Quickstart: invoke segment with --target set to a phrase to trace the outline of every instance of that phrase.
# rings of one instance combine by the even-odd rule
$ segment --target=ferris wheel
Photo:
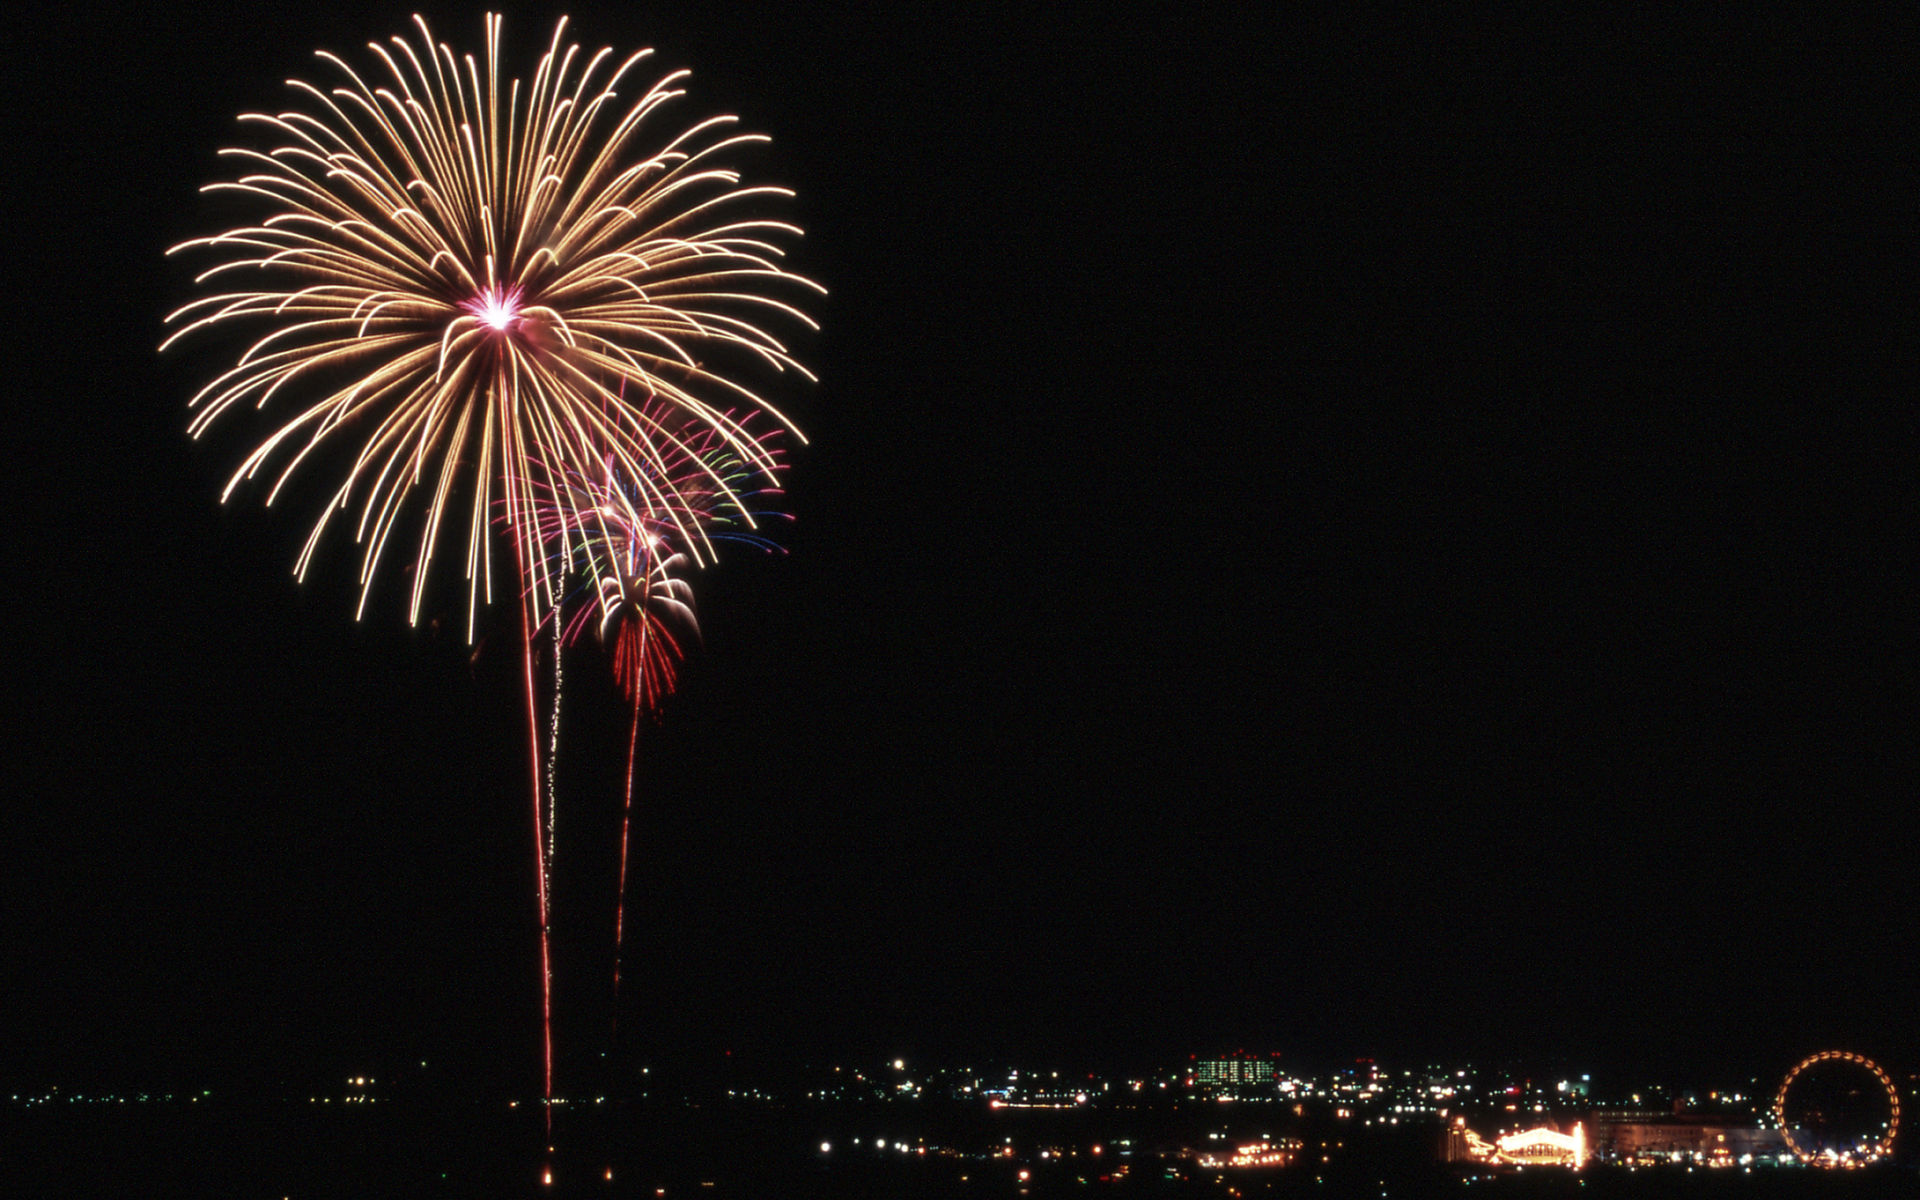
[[[1782,1082],[1774,1102],[1774,1118],[1789,1149],[1801,1162],[1817,1167],[1848,1168],[1862,1166],[1889,1155],[1899,1126],[1900,1099],[1892,1079],[1880,1066],[1860,1054],[1834,1050],[1811,1055],[1792,1069]]]

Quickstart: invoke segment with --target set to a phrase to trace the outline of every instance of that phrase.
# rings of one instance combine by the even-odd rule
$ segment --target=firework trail
[[[777,468],[739,413],[760,413],[798,437],[798,429],[741,379],[747,373],[805,371],[765,323],[814,326],[794,301],[821,288],[780,265],[796,226],[760,214],[792,194],[781,187],[743,185],[729,158],[764,136],[732,132],[736,119],[723,115],[657,134],[687,72],[638,83],[645,50],[623,58],[566,43],[562,19],[528,79],[501,77],[501,17],[487,17],[483,56],[458,55],[415,16],[417,39],[372,43],[366,72],[323,50],[332,85],[292,81],[297,107],[240,117],[262,144],[222,150],[239,173],[206,188],[259,211],[258,221],[170,249],[214,258],[194,284],[211,289],[169,314],[166,346],[212,329],[250,329],[251,343],[189,401],[193,437],[247,409],[274,410],[267,430],[225,485],[221,500],[264,472],[268,506],[313,462],[344,463],[295,562],[302,580],[339,513],[359,546],[357,617],[363,615],[383,558],[396,539],[414,543],[408,620],[418,622],[442,531],[463,521],[468,641],[495,574],[489,512],[503,511],[519,599],[540,906],[545,1086],[551,1118],[550,829],[543,829],[533,636],[561,595],[538,537],[534,486],[611,468],[641,489],[641,508],[675,523],[693,504],[677,487],[727,494],[732,482],[716,472],[694,480],[668,467],[717,444],[763,475]],[[679,550],[698,566],[713,549],[705,533],[676,524]]]
[[[551,623],[553,631],[552,646],[554,675],[549,724],[549,740],[546,767],[547,807],[546,820],[545,861],[549,886],[554,859],[557,804],[557,771],[563,687],[563,665],[561,623],[556,620]]]

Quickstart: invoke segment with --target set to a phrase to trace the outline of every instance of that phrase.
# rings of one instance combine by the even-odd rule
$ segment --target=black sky
[[[786,558],[735,557],[700,581],[705,644],[644,750],[639,1020],[658,1044],[696,1055],[1039,1054],[1095,1066],[1247,1045],[1298,1057],[1561,1056],[1606,1072],[1764,1071],[1837,1043],[1918,1068],[1914,789],[1914,99],[1901,71],[1911,29],[1668,17],[1409,24],[1376,12],[1260,30],[1221,6],[1118,5],[1093,21],[967,5],[949,13],[673,3],[577,9],[573,36],[694,68],[692,111],[731,110],[776,139],[755,169],[799,189],[800,266],[832,289],[803,353],[824,382],[784,394],[814,442],[795,456]],[[239,111],[283,103],[282,79],[321,73],[309,55],[405,31],[405,9],[306,5],[188,19],[94,7],[43,14],[7,77],[14,464],[6,479],[15,717],[8,722],[2,1083],[317,1075],[427,1056],[522,1089],[535,1085],[537,1007],[532,872],[512,634],[497,620],[473,661],[458,634],[408,630],[397,584],[355,625],[344,545],[302,587],[289,577],[307,516],[216,495],[257,429],[237,420],[190,444],[183,407],[219,349],[152,352],[191,272],[161,251],[212,226],[200,196]],[[561,1000],[598,990],[622,716],[586,655],[570,663],[561,842]],[[509,12],[508,59],[530,64],[553,13]],[[480,9],[430,9],[440,38],[476,45]],[[600,1000],[574,1004],[579,1045]]]

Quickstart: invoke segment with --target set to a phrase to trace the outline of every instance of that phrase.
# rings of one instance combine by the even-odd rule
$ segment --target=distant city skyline
[[[781,1113],[829,1131],[809,1157],[909,1154],[954,1164],[995,1162],[1027,1172],[1073,1159],[1114,1164],[1101,1175],[1109,1183],[1127,1161],[1182,1178],[1188,1171],[1348,1170],[1371,1161],[1425,1160],[1452,1170],[1699,1168],[1745,1172],[1813,1167],[1851,1168],[1907,1160],[1899,1090],[1912,1094],[1920,1075],[1910,1074],[1899,1084],[1876,1064],[1850,1052],[1829,1050],[1798,1063],[1776,1084],[1755,1080],[1702,1094],[1629,1079],[1595,1089],[1591,1076],[1539,1077],[1526,1071],[1446,1063],[1399,1069],[1363,1059],[1318,1072],[1280,1069],[1271,1055],[1194,1056],[1148,1076],[1112,1076],[1001,1064],[985,1068],[898,1059],[817,1066],[775,1082],[719,1063],[711,1078],[637,1079],[638,1088],[615,1095],[468,1097],[463,1103],[499,1112],[543,1109],[568,1122],[624,1120],[645,1126],[667,1112],[725,1107],[729,1126]],[[319,1116],[332,1110],[419,1113],[450,1102],[427,1087],[423,1064],[394,1076],[345,1075],[313,1093],[251,1099]],[[187,1095],[67,1095],[53,1090],[6,1097],[14,1108],[84,1114],[101,1108],[231,1106],[248,1100],[204,1091]],[[1071,1125],[1027,1125],[1045,1115],[1037,1109],[1080,1113]],[[1841,1077],[1794,1092],[1822,1068],[1840,1069]],[[1887,1094],[1876,1098],[1853,1085],[1877,1078]],[[923,1116],[937,1134],[906,1134]],[[1158,1134],[1140,1140],[1147,1113]]]

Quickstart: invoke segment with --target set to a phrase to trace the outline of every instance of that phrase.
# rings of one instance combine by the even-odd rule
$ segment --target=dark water
[[[1469,1177],[1438,1162],[1432,1130],[1403,1130],[1354,1141],[1351,1129],[1326,1163],[1241,1175],[1199,1170],[1177,1148],[1205,1138],[1200,1115],[1108,1112],[998,1114],[908,1106],[815,1110],[725,1105],[578,1109],[559,1114],[550,1155],[537,1112],[494,1105],[320,1107],[277,1102],[13,1108],[0,1115],[0,1196],[190,1196],[308,1200],[367,1197],[597,1197],[606,1200],[698,1200],[872,1198],[1015,1200],[1189,1197],[1429,1197],[1704,1198],[1708,1200],[1843,1200],[1920,1195],[1920,1176],[1910,1167],[1840,1174],[1791,1169],[1720,1172],[1591,1168],[1582,1173],[1537,1169],[1516,1175]]]

